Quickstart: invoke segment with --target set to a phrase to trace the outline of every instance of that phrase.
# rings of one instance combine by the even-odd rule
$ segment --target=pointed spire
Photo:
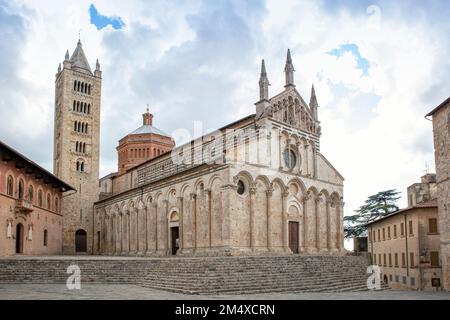
[[[98,70],[99,72],[100,68],[100,64],[98,58],[96,61],[96,70]]]
[[[61,71],[61,63],[59,63],[58,70],[57,72],[60,73]]]
[[[67,49],[65,56],[65,60],[69,60],[69,52]]]
[[[268,100],[268,94],[269,96],[268,90],[268,86],[270,85],[269,81],[267,77],[267,73],[266,71],[264,59],[262,59],[261,70],[260,78],[259,82],[260,96],[260,100]]]
[[[318,108],[319,106],[317,101],[317,97],[316,97],[314,85],[312,85],[310,100],[309,105],[315,119],[317,120],[318,118]]]
[[[285,67],[284,71],[285,73],[286,83],[285,87],[292,86],[294,86],[295,88],[294,81],[294,72],[295,70],[293,66],[292,61],[290,50],[289,48],[287,51],[287,55]]]
[[[89,73],[90,74],[92,74],[92,72],[84,52],[82,48],[82,45],[80,40],[78,40],[76,49],[75,50],[72,54],[70,60],[72,63],[72,67],[74,67],[85,71]]]

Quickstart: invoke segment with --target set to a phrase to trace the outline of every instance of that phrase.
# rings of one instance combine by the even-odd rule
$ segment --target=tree
[[[398,210],[399,209],[396,203],[400,196],[399,197],[400,192],[395,189],[382,191],[368,197],[364,205],[360,206],[359,209],[355,210],[356,214],[344,217],[344,234],[345,238],[357,237],[366,234],[366,228],[364,225]]]

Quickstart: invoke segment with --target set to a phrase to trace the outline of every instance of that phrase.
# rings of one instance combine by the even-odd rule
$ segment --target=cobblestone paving
[[[105,284],[99,285],[91,284],[81,285],[81,290],[68,290],[65,285],[59,284],[0,284],[0,300],[38,300],[45,299],[54,300],[77,299],[81,300],[92,299],[143,299],[180,300],[193,299],[198,300],[202,299],[206,300],[211,299],[219,300],[238,299],[253,300],[257,299],[292,300],[334,300],[338,299],[343,300],[414,300],[450,300],[450,292],[424,292],[410,291],[356,292],[334,293],[276,293],[236,295],[225,295],[207,296],[182,294],[146,288],[134,285],[121,285]]]

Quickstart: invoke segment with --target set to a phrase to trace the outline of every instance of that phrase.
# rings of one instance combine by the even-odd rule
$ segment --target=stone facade
[[[289,52],[285,70],[287,74],[285,91],[269,99],[267,75],[263,64],[260,83],[260,100],[256,105],[256,115],[249,116],[135,167],[118,177],[111,177],[109,183],[112,196],[95,203],[95,254],[133,255],[243,255],[300,253],[315,254],[341,254],[343,250],[343,178],[320,152],[320,125],[317,114],[318,105],[313,87],[309,106],[304,101],[294,86],[292,61]]]
[[[7,256],[16,254],[35,255],[49,255],[62,253],[62,238],[63,212],[61,208],[61,201],[64,192],[74,189],[66,184],[19,153],[0,141],[0,220],[2,224],[0,231],[0,256]]]
[[[62,202],[62,209],[65,215],[63,230],[63,252],[67,254],[74,254],[77,250],[75,244],[77,234],[80,244],[77,251],[84,252],[92,253],[93,219],[93,203],[98,200],[99,156],[100,109],[101,97],[101,72],[98,60],[93,74],[91,70],[83,51],[81,43],[80,41],[70,59],[67,51],[63,66],[59,66],[56,76],[55,87],[54,163],[54,174],[75,187],[77,192],[64,198]]]
[[[153,116],[147,109],[147,112],[143,114],[143,124],[141,127],[127,135],[120,140],[117,148],[118,156],[118,174],[121,175],[131,168],[146,161],[172,150],[175,144],[171,137],[153,126]]]
[[[450,291],[450,98],[448,98],[426,116],[432,116],[435,154],[435,160],[437,180],[439,229],[441,242],[441,254],[443,273],[443,285],[446,290]]]

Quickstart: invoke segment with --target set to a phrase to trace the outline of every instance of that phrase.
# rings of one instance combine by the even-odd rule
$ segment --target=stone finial
[[[100,71],[100,64],[98,58],[96,61],[96,70]]]
[[[66,49],[65,60],[69,60],[69,51],[67,50]]]
[[[259,82],[260,96],[260,100],[268,100],[268,86],[270,85],[269,81],[267,77],[267,73],[266,71],[264,59],[262,59],[261,70],[260,78]]]
[[[286,62],[284,71],[285,73],[286,84],[285,87],[287,87],[291,86],[295,87],[294,82],[294,72],[295,70],[293,66],[292,61],[290,50],[288,48]]]
[[[318,107],[319,107],[316,96],[315,92],[314,85],[312,85],[311,94],[309,105],[315,119],[316,121],[318,118]]]
[[[60,73],[61,71],[61,64],[60,62],[58,68],[57,72]]]

